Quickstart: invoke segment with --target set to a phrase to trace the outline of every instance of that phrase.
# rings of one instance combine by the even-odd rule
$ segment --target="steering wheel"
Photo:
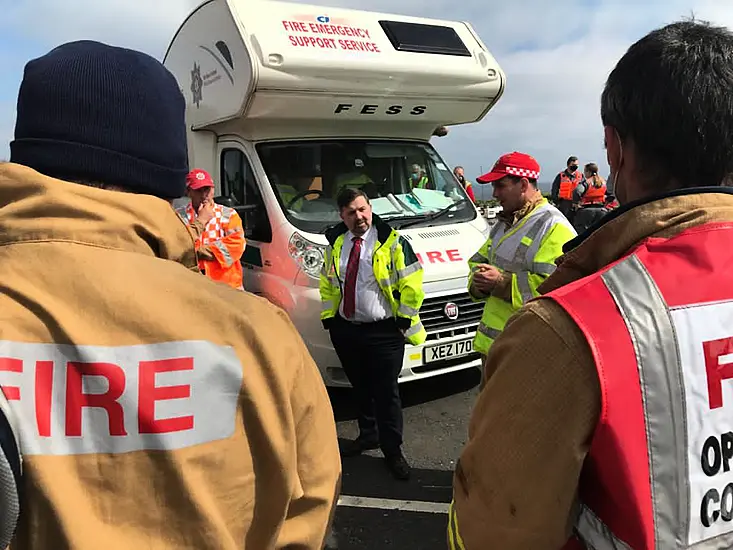
[[[321,190],[317,189],[309,189],[295,195],[286,205],[286,208],[289,209],[299,200],[309,195],[314,194],[318,194],[319,198],[325,193]]]

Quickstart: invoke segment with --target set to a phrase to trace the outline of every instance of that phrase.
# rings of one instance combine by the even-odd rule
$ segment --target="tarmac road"
[[[447,507],[451,500],[452,475],[456,460],[466,440],[469,417],[477,394],[480,377],[479,369],[470,369],[456,373],[401,385],[404,413],[404,452],[413,469],[408,482],[394,480],[383,464],[380,451],[372,451],[360,457],[343,459],[343,479],[341,502],[336,513],[332,537],[327,546],[327,550],[380,550],[385,549],[446,550]],[[332,389],[330,393],[340,438],[353,439],[358,433],[349,389]]]

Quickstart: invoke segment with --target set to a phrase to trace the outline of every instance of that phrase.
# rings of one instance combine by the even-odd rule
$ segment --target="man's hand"
[[[502,272],[494,266],[487,264],[479,264],[475,269],[473,277],[473,286],[480,292],[484,294],[489,294],[493,290],[495,286],[502,278]]]
[[[214,204],[213,200],[205,199],[199,207],[197,213],[197,218],[205,227],[214,216]]]

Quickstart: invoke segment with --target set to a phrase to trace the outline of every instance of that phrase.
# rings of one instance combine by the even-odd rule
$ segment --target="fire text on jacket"
[[[733,432],[722,433],[719,437],[711,436],[706,439],[702,449],[700,460],[704,473],[709,477],[714,477],[721,473],[731,472],[731,459],[733,459]],[[729,522],[733,521],[733,481],[725,485],[721,490],[714,488],[709,489],[703,497],[700,507],[700,513],[701,523],[707,528],[711,527],[717,521]]]
[[[118,453],[145,450],[174,450],[226,438],[235,431],[238,398],[243,376],[241,363],[232,349],[201,341],[191,341],[118,347],[70,346],[9,342],[0,342],[0,385],[20,423],[22,454],[27,455],[68,455],[92,453]]]
[[[733,405],[731,398],[731,386],[733,382],[733,338],[709,339],[703,337],[699,349],[698,377],[687,377],[687,398],[689,403],[696,402],[698,406],[688,408],[688,422],[692,423],[690,435],[698,451],[689,458],[697,463],[694,469],[704,475],[691,477],[691,486],[699,486],[697,501],[691,502],[692,513],[699,518],[700,534],[693,541],[733,530],[733,434],[730,416]],[[723,314],[722,306],[706,307],[709,320]],[[698,434],[694,433],[696,426],[700,426]],[[700,396],[695,398],[694,394],[699,392]],[[713,327],[719,323],[710,323]]]

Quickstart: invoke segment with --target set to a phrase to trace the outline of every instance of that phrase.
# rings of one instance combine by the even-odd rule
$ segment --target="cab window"
[[[223,149],[221,156],[221,172],[220,181],[222,189],[222,197],[217,198],[217,202],[221,202],[230,206],[238,212],[242,218],[247,239],[262,242],[272,242],[272,232],[262,196],[249,162],[243,151],[235,148]]]

